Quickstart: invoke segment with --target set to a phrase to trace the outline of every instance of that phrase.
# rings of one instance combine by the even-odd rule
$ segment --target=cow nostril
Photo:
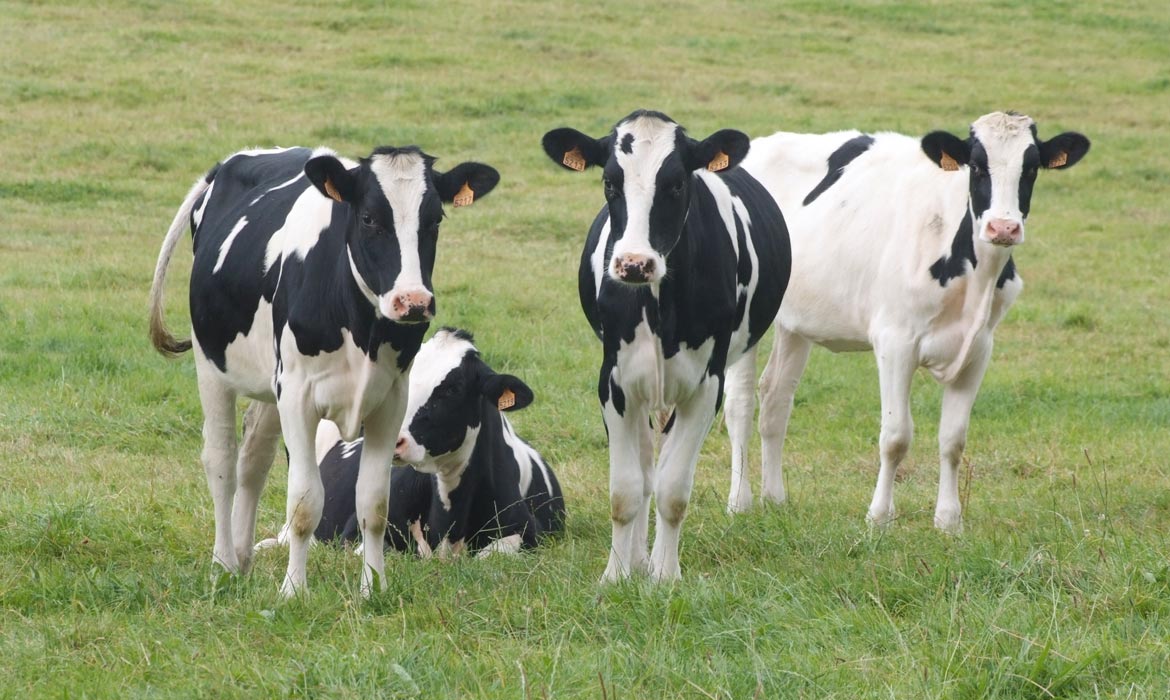
[[[405,438],[400,437],[396,442],[395,451],[396,453],[400,453],[404,451],[406,447],[407,442]]]

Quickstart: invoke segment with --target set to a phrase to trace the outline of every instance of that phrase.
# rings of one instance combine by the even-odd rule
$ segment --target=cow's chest
[[[278,400],[290,392],[305,401],[322,418],[331,420],[338,426],[343,440],[352,441],[358,439],[364,419],[383,403],[391,392],[404,388],[408,376],[397,368],[397,355],[388,344],[381,346],[375,362],[353,342],[348,330],[341,329],[343,341],[338,349],[307,356],[299,352],[292,332],[286,327],[281,337],[280,360],[277,365],[275,379]]]
[[[970,350],[990,340],[998,324],[1006,314],[1022,287],[1022,283],[1017,279],[1009,281],[1002,288],[991,284],[977,285],[967,278],[952,281],[936,306],[937,312],[921,330],[922,335],[918,345],[919,363],[939,376],[949,375],[968,363]]]
[[[649,410],[662,410],[685,401],[707,376],[715,346],[715,338],[710,338],[695,348],[683,342],[669,358],[665,357],[662,339],[653,332],[648,322],[644,321],[636,327],[631,342],[620,341],[611,376],[627,398],[646,405]]]

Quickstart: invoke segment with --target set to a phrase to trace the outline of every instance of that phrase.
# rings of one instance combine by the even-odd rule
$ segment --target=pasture
[[[1170,209],[1170,19],[1163,2],[814,3],[557,1],[312,3],[118,0],[102,4],[0,1],[0,451],[0,697],[777,698],[1165,698],[1170,692]],[[731,517],[724,512],[730,467],[721,418],[704,445],[681,547],[682,583],[657,588],[641,580],[600,588],[610,538],[606,443],[595,391],[600,349],[577,305],[576,269],[584,234],[603,197],[596,173],[573,177],[546,160],[539,143],[546,129],[569,125],[599,136],[637,107],[664,110],[699,139],[722,127],[760,136],[777,130],[964,131],[979,114],[1009,108],[1034,116],[1042,137],[1076,129],[1094,142],[1076,169],[1039,175],[1026,242],[1014,255],[1026,289],[998,331],[994,358],[973,413],[964,473],[965,532],[952,538],[933,530],[939,389],[921,372],[914,383],[915,441],[895,489],[899,518],[888,530],[870,532],[863,518],[877,472],[878,386],[872,355],[814,352],[798,394],[785,454],[790,504]],[[147,294],[160,242],[187,188],[218,159],[244,146],[328,145],[348,156],[412,142],[449,165],[475,159],[500,169],[501,185],[474,208],[447,211],[436,266],[437,324],[469,328],[494,368],[523,377],[538,399],[513,422],[554,467],[567,495],[567,536],[525,556],[445,563],[388,557],[386,592],[360,601],[358,558],[323,546],[310,552],[311,598],[285,602],[277,595],[285,556],[266,551],[249,577],[214,576],[212,508],[199,458],[201,417],[191,356],[168,362],[147,341]],[[272,536],[283,520],[286,466],[279,456],[260,507],[259,536]],[[168,281],[170,327],[184,330],[190,245],[181,243]],[[758,438],[753,438],[754,489],[758,493]]]

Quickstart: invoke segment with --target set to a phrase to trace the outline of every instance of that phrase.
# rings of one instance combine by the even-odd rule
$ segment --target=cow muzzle
[[[379,305],[382,315],[393,322],[404,324],[411,324],[428,322],[433,319],[435,312],[435,302],[434,295],[425,288],[399,292],[392,291],[379,300]]]
[[[425,457],[425,450],[414,440],[407,433],[401,433],[395,445],[393,461],[396,466],[418,465],[421,464]]]
[[[1012,219],[991,219],[986,226],[987,239],[994,245],[1007,247],[1017,245],[1023,241],[1024,235],[1022,222]]]
[[[652,283],[660,280],[662,276],[660,267],[653,256],[641,254],[626,253],[621,255],[615,255],[612,260],[610,272],[615,280],[628,284],[636,285]]]

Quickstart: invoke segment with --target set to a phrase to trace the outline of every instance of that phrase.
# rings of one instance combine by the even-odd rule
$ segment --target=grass
[[[101,4],[0,2],[0,104],[0,625],[0,697],[515,697],[1164,698],[1170,690],[1170,382],[1170,311],[1166,278],[1170,19],[1161,3],[770,3],[495,2],[482,5],[360,1],[310,4],[124,1]],[[609,542],[605,439],[593,392],[600,351],[576,305],[575,273],[581,242],[601,196],[594,176],[573,177],[547,162],[537,142],[546,129],[567,124],[598,135],[635,107],[662,109],[700,136],[728,126],[759,136],[775,130],[955,130],[991,109],[1018,109],[1036,117],[1043,137],[1074,128],[1095,144],[1077,168],[1040,178],[1026,244],[1015,257],[1027,289],[997,334],[996,356],[974,411],[967,457],[966,532],[954,539],[932,530],[939,390],[923,375],[914,384],[915,445],[896,488],[900,519],[886,532],[869,532],[861,521],[876,471],[877,385],[872,357],[815,352],[798,395],[786,456],[791,505],[730,518],[723,513],[729,457],[723,428],[706,442],[682,545],[682,584],[597,586]],[[355,558],[323,547],[311,554],[311,599],[284,603],[276,595],[283,557],[269,552],[246,579],[218,577],[210,563],[212,507],[198,462],[200,414],[190,357],[167,363],[146,341],[146,297],[160,240],[187,187],[217,159],[244,146],[326,144],[355,157],[380,144],[420,143],[446,167],[473,158],[500,168],[502,185],[474,208],[449,213],[435,275],[440,322],[473,329],[490,363],[526,378],[539,400],[515,422],[551,461],[568,493],[568,536],[526,557],[446,564],[391,559],[385,593],[360,603]],[[262,532],[281,523],[285,469],[278,464],[261,506]],[[171,326],[184,327],[185,262],[175,262],[169,289]]]

